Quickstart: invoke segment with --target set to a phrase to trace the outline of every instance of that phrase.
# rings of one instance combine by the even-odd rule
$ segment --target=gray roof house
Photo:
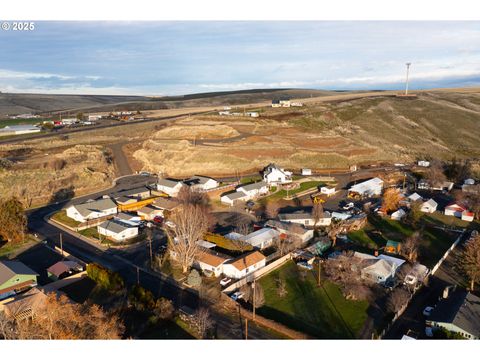
[[[80,222],[83,222],[87,220],[109,215],[117,213],[117,206],[111,198],[107,197],[96,200],[90,200],[82,204],[72,205],[66,209],[67,216],[68,216]]]
[[[469,339],[480,339],[480,298],[473,294],[464,290],[457,290],[449,294],[437,304],[426,324],[436,328],[442,328],[459,334]]]

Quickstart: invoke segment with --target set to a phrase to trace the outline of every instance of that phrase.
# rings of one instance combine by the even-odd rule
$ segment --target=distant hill
[[[0,93],[0,116],[27,113],[41,114],[63,112],[67,111],[73,113],[80,111],[97,111],[101,112],[123,110],[153,110],[169,108],[230,105],[272,100],[278,96],[295,98],[323,96],[338,93],[333,91],[298,89],[255,89],[253,90],[246,90],[222,92],[215,92],[191,94],[180,96],[148,97],[144,96],[85,95],[63,95]]]

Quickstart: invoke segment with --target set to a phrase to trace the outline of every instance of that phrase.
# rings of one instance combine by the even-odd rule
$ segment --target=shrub
[[[99,285],[104,288],[108,290],[119,290],[125,287],[123,278],[117,273],[105,268],[100,265],[93,263],[87,265],[87,273],[88,277],[95,281]]]
[[[195,288],[199,288],[201,286],[202,280],[202,279],[198,271],[194,269],[190,272],[190,273],[187,279],[187,283],[191,286]]]
[[[155,309],[156,303],[152,292],[146,289],[139,285],[132,286],[132,288],[128,296],[130,302],[137,310],[142,311],[149,311]]]

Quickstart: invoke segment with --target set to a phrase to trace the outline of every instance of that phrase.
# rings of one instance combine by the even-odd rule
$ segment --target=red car
[[[161,224],[163,221],[163,217],[160,216],[156,216],[153,220],[154,223]]]

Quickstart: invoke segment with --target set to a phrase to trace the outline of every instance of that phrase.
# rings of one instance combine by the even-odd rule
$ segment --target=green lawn
[[[343,296],[339,287],[333,283],[325,281],[322,287],[317,287],[313,272],[308,272],[304,282],[299,277],[300,269],[291,261],[259,280],[264,290],[265,298],[265,305],[258,310],[259,314],[284,324],[292,328],[309,334],[315,337],[336,339],[343,338],[356,338],[362,328],[367,317],[368,302],[347,300]],[[284,298],[278,297],[275,280],[278,276],[285,280],[288,293]]]
[[[476,220],[472,222],[467,222],[453,216],[447,216],[437,210],[435,213],[424,215],[422,219],[425,224],[440,226],[445,225],[448,227],[452,227],[465,228],[471,230],[480,230],[480,221]]]
[[[51,219],[55,220],[67,226],[75,228],[76,227],[81,223],[67,216],[65,209],[56,213],[52,216],[51,215]]]
[[[188,325],[182,320],[178,317],[170,321],[162,321],[158,324],[154,326],[149,328],[140,335],[140,339],[196,339]]]
[[[385,246],[388,240],[402,242],[416,230],[409,224],[399,221],[392,220],[388,218],[382,218],[375,215],[369,215],[367,224],[363,229],[349,233],[348,236],[356,245],[370,249],[377,249]],[[427,215],[420,221],[421,225],[425,225],[419,252],[419,261],[428,267],[433,267],[455,240],[458,235],[450,232],[435,228],[433,223],[429,222]]]
[[[6,242],[0,239],[0,258],[2,257],[6,257],[10,254],[11,254],[20,250],[26,249],[35,243],[33,239],[32,239],[30,235],[27,235],[24,241],[20,242]]]
[[[19,125],[33,125],[41,123],[45,121],[50,119],[38,118],[33,118],[31,119],[0,119],[0,128],[2,128],[6,126]]]
[[[321,186],[325,185],[325,183],[320,181],[308,181],[301,183],[299,187],[296,189],[290,190],[288,191],[288,195],[291,196],[312,188],[317,188]],[[283,198],[287,196],[287,192],[286,190],[281,190],[267,197],[269,198],[267,199],[274,200]]]
[[[258,176],[243,177],[240,179],[240,183],[243,184],[247,184],[255,182],[262,180],[262,177],[258,175]]]
[[[100,240],[100,235],[98,232],[96,227],[92,227],[90,228],[89,228],[78,231],[78,233],[84,236],[96,239],[96,240]],[[104,237],[105,236],[102,236],[102,240]]]

